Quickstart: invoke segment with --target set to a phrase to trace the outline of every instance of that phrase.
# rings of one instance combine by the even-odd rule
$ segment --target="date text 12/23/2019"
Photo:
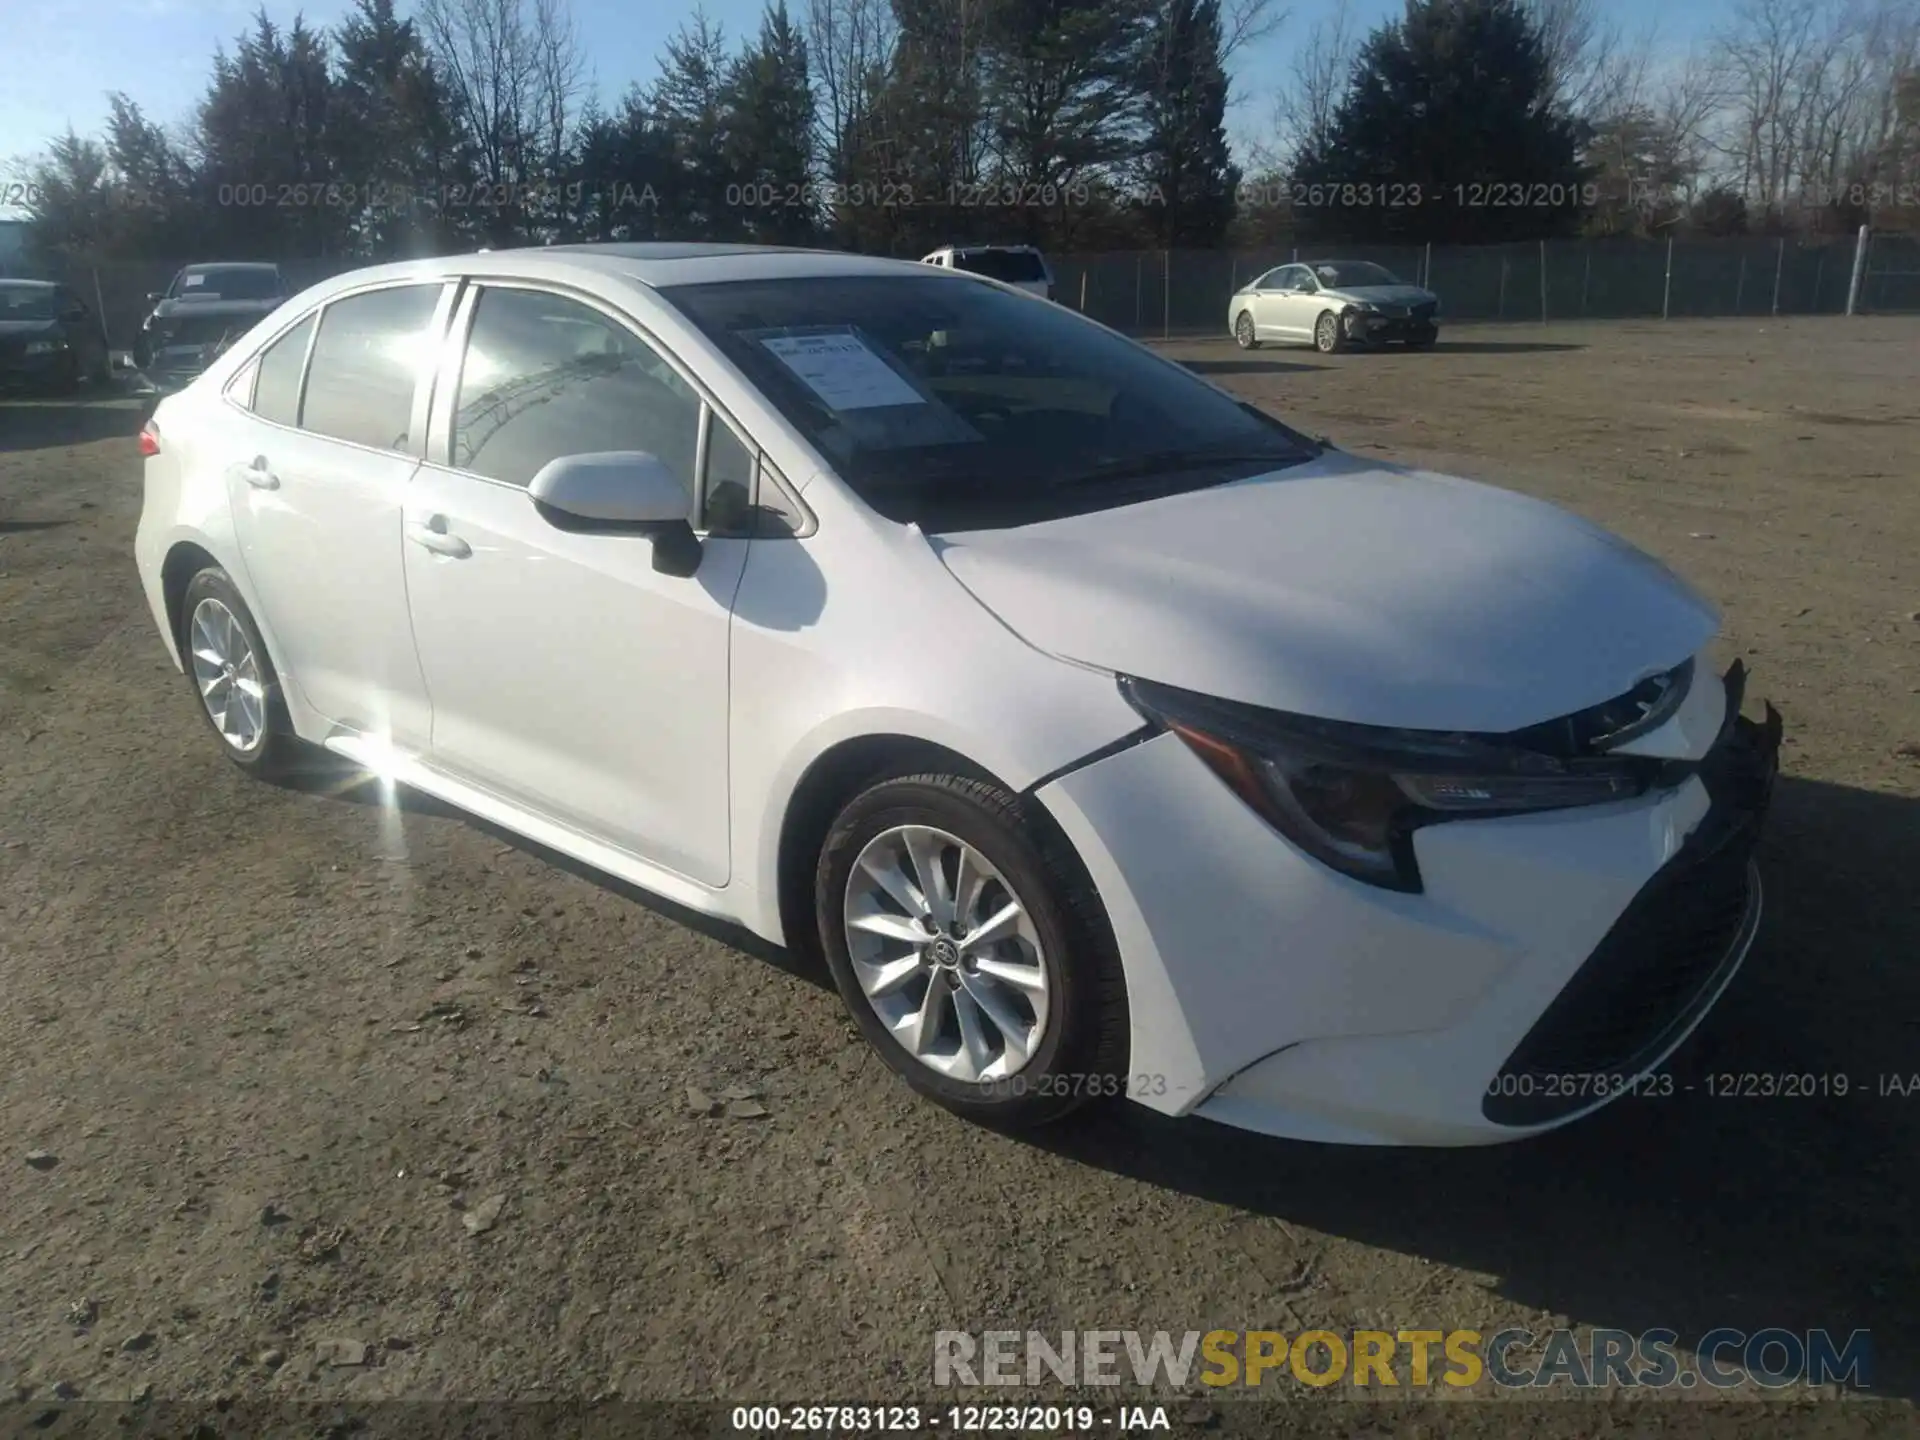
[[[937,1408],[908,1405],[847,1404],[735,1406],[731,1413],[731,1429],[742,1434],[769,1435],[806,1433],[859,1435],[918,1432],[961,1434],[1009,1433],[1014,1434],[1124,1434],[1172,1429],[1164,1406],[1136,1405],[1101,1407],[1082,1405],[959,1405]]]

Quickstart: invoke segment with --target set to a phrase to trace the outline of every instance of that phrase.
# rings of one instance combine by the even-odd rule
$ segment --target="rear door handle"
[[[248,484],[258,489],[269,490],[278,489],[280,484],[278,477],[271,471],[265,456],[257,456],[251,463],[241,469],[241,474]]]
[[[472,554],[471,546],[459,537],[425,524],[408,524],[407,531],[409,539],[434,553],[454,558],[467,558]]]

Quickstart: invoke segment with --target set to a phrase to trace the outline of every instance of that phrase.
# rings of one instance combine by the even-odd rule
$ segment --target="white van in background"
[[[1049,300],[1055,299],[1054,277],[1044,255],[1035,247],[1024,245],[974,245],[970,246],[946,246],[924,257],[922,263],[969,272],[1012,285]]]

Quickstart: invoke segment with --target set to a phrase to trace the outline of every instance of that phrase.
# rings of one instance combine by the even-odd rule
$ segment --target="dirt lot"
[[[1725,605],[1727,640],[1788,722],[1787,770],[1762,858],[1772,914],[1742,979],[1674,1064],[1675,1096],[1629,1100],[1540,1142],[1471,1152],[1355,1152],[1269,1142],[1120,1107],[1031,1143],[982,1132],[914,1100],[863,1050],[824,979],[730,944],[427,803],[249,783],[220,759],[152,631],[130,560],[139,494],[131,402],[0,404],[0,1393],[162,1398],[623,1397],[793,1401],[926,1395],[935,1328],[1477,1327],[1872,1328],[1878,1391],[1920,1400],[1919,1101],[1881,1090],[1920,1074],[1920,320],[1867,320],[1462,329],[1433,355],[1242,354],[1223,342],[1170,347],[1192,366],[1350,448],[1490,478],[1570,505],[1666,558]],[[1711,1098],[1704,1077],[1727,1072],[1848,1078],[1846,1098]],[[694,1114],[687,1088],[751,1087],[763,1117]]]

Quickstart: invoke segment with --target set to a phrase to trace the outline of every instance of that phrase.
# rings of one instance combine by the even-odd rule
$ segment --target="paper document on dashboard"
[[[836,412],[927,403],[924,397],[855,334],[847,332],[765,338],[761,342]]]

